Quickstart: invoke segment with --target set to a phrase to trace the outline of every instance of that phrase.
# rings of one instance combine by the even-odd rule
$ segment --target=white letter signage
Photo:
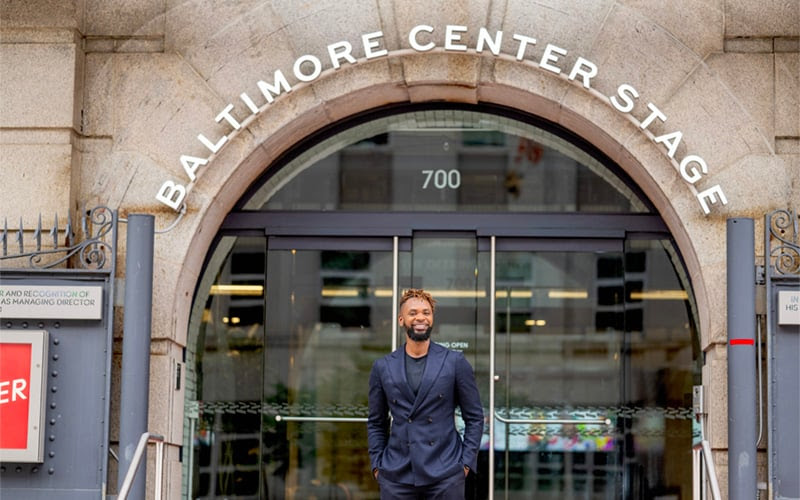
[[[0,284],[0,318],[29,319],[88,319],[93,320],[102,319],[103,307],[102,286],[56,286],[34,285],[14,285]]]
[[[436,49],[447,52],[467,52],[471,50],[478,56],[488,52],[495,56],[515,59],[525,64],[532,64],[540,69],[562,77],[568,68],[558,65],[564,62],[569,51],[552,43],[545,43],[538,58],[525,56],[538,49],[536,38],[514,32],[508,42],[512,54],[501,54],[504,32],[497,30],[490,32],[486,27],[478,27],[476,36],[470,37],[470,28],[465,25],[444,25],[443,36],[439,36],[439,29],[424,23],[411,27],[405,39],[407,46],[420,54]],[[640,129],[654,142],[664,146],[668,157],[679,165],[677,169],[684,181],[695,186],[709,171],[704,158],[692,153],[679,160],[675,158],[683,139],[683,133],[678,130],[662,133],[650,131],[667,121],[667,116],[651,101],[645,104],[650,113],[638,121]],[[212,158],[185,154],[178,157],[189,182],[183,183],[166,180],[156,194],[156,200],[177,211],[181,210],[185,197],[198,176],[199,168],[209,163]],[[282,70],[274,70],[271,82],[260,80],[255,83],[266,102],[262,105],[257,103],[245,91],[239,95],[246,109],[239,109],[239,116],[248,110],[251,116],[258,114],[277,97],[292,92],[292,85]],[[217,123],[224,122],[233,129],[230,133],[212,136],[213,140],[202,134],[197,135],[198,141],[213,155],[230,142],[246,121],[234,115],[234,105],[229,104],[214,118]],[[311,83],[325,73],[322,59],[316,55],[306,54],[298,57],[293,64],[291,73],[297,82]],[[623,82],[616,89],[616,94],[606,97],[611,106],[620,113],[642,115],[634,110],[641,94],[632,86]],[[565,79],[593,92],[591,81],[600,71],[591,60],[578,56]],[[325,46],[333,70],[338,70],[345,64],[358,64],[351,41],[343,40]],[[381,30],[360,35],[365,60],[389,56],[389,50],[382,45],[384,35]],[[710,212],[709,203],[727,205],[727,198],[719,184],[701,190],[696,196],[705,214]],[[444,40],[437,45],[436,38]],[[400,47],[401,52],[409,49]]]

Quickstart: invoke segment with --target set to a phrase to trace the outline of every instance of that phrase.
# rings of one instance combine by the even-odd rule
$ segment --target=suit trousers
[[[417,486],[393,482],[382,477],[379,472],[378,479],[380,490],[380,500],[464,500],[465,496],[465,476],[463,472],[459,472],[455,476],[434,484],[423,486]]]

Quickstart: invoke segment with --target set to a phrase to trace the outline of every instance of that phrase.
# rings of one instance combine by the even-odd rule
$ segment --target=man
[[[433,325],[435,300],[422,289],[409,289],[401,298],[398,320],[400,327],[406,331],[407,340],[403,347],[375,362],[370,375],[369,392],[368,442],[373,475],[379,482],[382,499],[419,499],[464,500],[465,479],[469,471],[475,469],[483,428],[483,411],[472,368],[461,352],[452,351],[429,340]],[[455,406],[460,407],[465,426],[463,441],[455,427]]]

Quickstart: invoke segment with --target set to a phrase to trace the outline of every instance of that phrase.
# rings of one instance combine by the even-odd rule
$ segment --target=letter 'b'
[[[156,196],[156,198],[159,202],[163,203],[177,211],[180,207],[186,194],[186,187],[168,180],[163,183]]]

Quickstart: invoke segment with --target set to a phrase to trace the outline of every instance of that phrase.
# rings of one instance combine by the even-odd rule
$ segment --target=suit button
[[[432,446],[433,446],[435,442],[435,441],[432,440],[428,443]]]
[[[393,404],[396,404],[397,402],[396,398],[395,400],[394,398],[392,401]]]
[[[409,417],[408,422],[411,423],[412,421],[411,417],[410,419]]]
[[[432,417],[428,417],[428,422],[430,423],[434,422],[433,421]]]
[[[442,399],[443,398],[443,394],[440,393],[438,397],[440,398],[438,399]]]

